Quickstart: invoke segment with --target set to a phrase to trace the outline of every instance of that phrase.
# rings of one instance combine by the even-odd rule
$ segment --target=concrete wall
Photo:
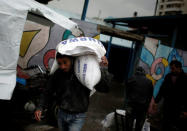
[[[167,15],[169,12],[170,16],[172,14],[176,14],[177,12],[181,12],[181,14],[186,14],[187,12],[187,0],[158,0],[156,15],[158,16],[159,15]]]
[[[46,70],[47,68],[52,66],[53,61],[55,57],[55,49],[58,43],[66,39],[75,37],[71,34],[71,32],[63,28],[56,24],[54,24],[47,20],[39,16],[31,14],[30,13],[25,24],[24,31],[22,37],[21,45],[20,50],[20,54],[18,62],[17,73],[18,71],[18,76],[22,78],[29,78],[33,73],[34,72],[29,72],[25,73],[24,69],[34,65],[40,65],[43,70]],[[91,23],[85,22],[78,20],[73,19],[79,26],[80,30],[84,33],[85,36],[92,37],[99,39],[99,35],[97,31],[97,25]]]
[[[138,65],[144,67],[144,68],[146,71],[146,76],[150,79],[151,79],[154,85],[154,98],[158,93],[158,92],[166,74],[168,74],[170,70],[169,69],[169,63],[174,59],[176,59],[182,63],[184,72],[187,72],[187,51],[176,49],[166,46],[162,45],[161,42],[155,39],[150,38],[146,38],[145,41],[140,58],[139,63]]]

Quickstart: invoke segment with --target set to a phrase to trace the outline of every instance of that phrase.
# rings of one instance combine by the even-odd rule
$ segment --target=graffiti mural
[[[51,67],[55,57],[55,51],[57,44],[61,42],[63,40],[74,37],[70,31],[63,28],[56,24],[45,24],[47,20],[44,20],[38,16],[34,16],[35,19],[31,20],[27,20],[24,27],[24,31],[22,37],[21,43],[19,61],[18,59],[17,73],[18,77],[24,78],[28,78],[33,74],[31,73],[25,73],[24,69],[25,69],[32,66],[38,65],[44,70],[45,70]],[[78,24],[80,29],[83,33],[84,36],[90,37],[99,38],[99,35],[97,31],[97,25],[95,24],[90,23],[81,21],[80,20],[72,19],[74,21]]]
[[[161,85],[165,77],[169,72],[170,71],[169,67],[169,63],[173,60],[175,59],[181,62],[183,66],[183,69],[186,73],[187,71],[187,51],[184,51],[166,46],[161,44],[161,42],[155,39],[150,38],[146,38],[145,41],[143,48],[142,47],[142,52],[140,57],[139,66],[142,66],[146,71],[146,77],[153,81],[152,82],[154,86],[154,91],[153,95],[155,98],[158,93]]]

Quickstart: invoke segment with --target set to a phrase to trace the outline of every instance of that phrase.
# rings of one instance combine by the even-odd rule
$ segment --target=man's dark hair
[[[51,0],[34,0],[36,1],[43,4],[49,4],[47,3],[53,0]]]
[[[182,63],[181,62],[176,60],[172,60],[170,64],[170,66],[175,65],[176,68],[182,68]]]
[[[59,53],[56,54],[56,59],[63,58],[65,56]]]
[[[58,52],[56,55],[56,59],[67,57],[71,59],[73,59],[73,56],[65,55],[63,55]]]
[[[140,74],[145,75],[145,70],[142,68],[144,67],[138,66],[135,71],[135,74]]]

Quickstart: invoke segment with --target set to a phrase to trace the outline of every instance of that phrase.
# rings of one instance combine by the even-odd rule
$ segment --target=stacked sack
[[[76,57],[74,67],[74,69],[76,76],[81,83],[85,86],[91,90],[94,90],[94,86],[100,81],[101,77],[101,73],[99,64],[101,61],[101,57],[105,55],[106,51],[104,47],[101,42],[93,38],[87,37],[79,37],[77,38],[73,38],[66,40],[63,41],[58,44],[56,49],[58,53],[62,54],[63,55],[75,56]],[[50,73],[52,74],[55,72],[58,67],[58,65],[56,59],[55,59]]]

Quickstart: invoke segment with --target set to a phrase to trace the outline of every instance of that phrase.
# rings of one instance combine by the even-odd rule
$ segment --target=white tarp
[[[67,18],[53,11],[44,5],[41,4],[32,0],[1,0],[0,5],[0,99],[9,100],[10,100],[16,83],[16,70],[19,53],[21,39],[28,11],[29,12],[31,12],[42,15],[50,20],[55,23],[67,29],[72,31],[72,32],[75,36],[79,36],[80,32],[78,28],[77,24],[71,21]]]

